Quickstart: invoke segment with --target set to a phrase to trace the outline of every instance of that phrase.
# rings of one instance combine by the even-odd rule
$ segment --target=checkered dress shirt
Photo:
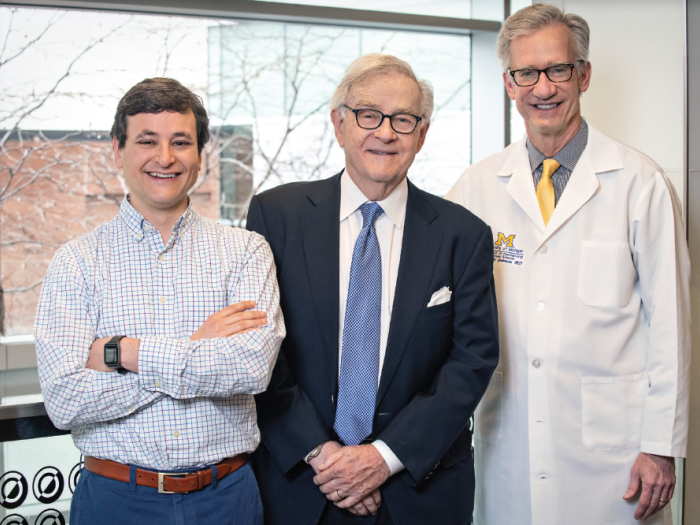
[[[126,200],[115,219],[70,242],[56,252],[45,278],[38,307],[35,329],[39,374],[47,412],[57,427],[71,430],[75,445],[85,455],[161,470],[201,467],[256,448],[260,440],[253,395],[266,389],[285,332],[272,253],[266,241],[255,233],[223,226],[200,216],[189,207],[173,227],[171,239],[164,245],[160,234]],[[256,310],[266,311],[268,324],[260,329],[231,337],[190,341],[190,337],[208,317],[228,305],[246,300],[256,300]],[[90,345],[97,339],[119,335],[140,339],[139,373],[103,373],[86,368]]]
[[[586,121],[583,119],[581,125],[576,135],[556,154],[552,158],[557,161],[560,165],[551,178],[555,193],[555,204],[558,204],[560,198],[570,178],[573,171],[587,144],[588,134],[588,127]],[[526,142],[530,164],[533,174],[533,179],[535,190],[536,191],[543,172],[543,167],[542,163],[547,157],[542,153],[532,144],[528,138]]]

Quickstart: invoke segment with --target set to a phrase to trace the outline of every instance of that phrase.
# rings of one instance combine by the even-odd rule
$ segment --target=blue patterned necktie
[[[359,207],[363,217],[363,225],[355,244],[352,260],[343,334],[338,400],[334,429],[338,435],[346,445],[357,445],[371,434],[376,398],[380,350],[382,277],[380,248],[374,224],[383,211],[378,203],[368,202]]]

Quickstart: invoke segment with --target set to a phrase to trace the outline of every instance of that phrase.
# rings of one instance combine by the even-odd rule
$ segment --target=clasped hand
[[[373,445],[344,446],[332,441],[325,444],[320,455],[310,462],[316,473],[314,481],[324,495],[338,507],[346,509],[353,514],[360,515],[376,514],[381,502],[381,496],[379,488],[391,475],[390,469],[381,455]]]

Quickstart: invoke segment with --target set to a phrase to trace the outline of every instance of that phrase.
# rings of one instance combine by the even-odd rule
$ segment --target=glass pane
[[[443,0],[421,1],[389,0],[265,0],[258,1],[271,1],[275,2],[308,5],[333,7],[390,12],[460,18],[472,18],[471,2],[462,0]]]
[[[520,140],[524,137],[526,132],[524,120],[518,111],[516,105],[515,101],[511,100],[510,109],[511,120],[510,118],[511,143],[516,142]]]
[[[74,446],[70,435],[10,442],[0,444],[0,488],[2,492],[0,502],[0,521],[13,515],[17,521],[8,518],[7,523],[23,523],[17,516],[23,517],[30,524],[49,523],[56,524],[69,522],[70,502],[77,478],[80,454]]]
[[[0,337],[0,405],[12,405],[41,402],[42,400],[38,374],[33,335],[18,336]]]
[[[270,23],[241,23],[209,27],[209,111],[214,120],[241,133],[253,134],[252,167],[235,164],[239,172],[254,171],[254,190],[263,190],[282,183],[326,177],[340,170],[344,164],[343,153],[335,141],[330,120],[328,102],[345,67],[363,53],[379,51],[395,54],[411,63],[419,75],[433,81],[436,94],[436,112],[423,152],[418,156],[410,173],[411,180],[429,191],[443,195],[468,164],[469,124],[469,37],[463,37],[369,30],[343,29]],[[433,60],[436,55],[442,56],[440,61]]]
[[[236,22],[211,19],[2,7],[0,11],[0,37],[8,43],[0,59],[0,129],[6,130],[0,138],[0,269],[4,299],[4,336],[30,335],[42,279],[56,248],[115,216],[127,190],[120,172],[115,169],[109,131],[118,100],[130,86],[149,76],[173,76],[204,98],[212,119],[212,140],[205,150],[201,176],[190,196],[197,212],[231,225],[243,225],[251,194],[284,182],[324,178],[339,172],[344,166],[343,152],[336,144],[329,116],[328,101],[346,66],[357,57],[368,52],[392,53],[410,62],[419,77],[429,79],[435,87],[436,111],[427,140],[409,175],[413,183],[442,196],[451,186],[470,161],[470,37],[260,22]]]
[[[514,13],[523,8],[533,4],[533,0],[510,0],[510,13]]]

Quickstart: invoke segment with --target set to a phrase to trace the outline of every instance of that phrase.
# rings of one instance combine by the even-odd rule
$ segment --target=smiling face
[[[380,127],[374,130],[367,130],[359,127],[353,112],[346,110],[344,117],[339,110],[333,110],[331,115],[339,145],[344,148],[347,173],[367,198],[374,201],[384,200],[405,177],[417,153],[422,148],[429,125],[422,120],[411,134],[399,134],[392,129],[389,119],[384,119]],[[421,115],[422,111],[420,90],[416,82],[403,75],[396,73],[389,73],[371,77],[353,86],[348,96],[347,105],[355,109],[377,109],[388,116],[398,112]]]
[[[542,72],[535,86],[521,87],[516,85],[508,72],[504,73],[504,79],[509,96],[516,101],[517,108],[524,120],[528,136],[535,146],[544,153],[550,156],[560,149],[575,135],[581,124],[579,93],[587,90],[590,82],[591,72],[590,63],[586,63],[582,75],[575,67],[571,80],[554,84]],[[575,63],[576,57],[573,36],[569,28],[562,24],[548,26],[530,34],[513,39],[510,46],[510,71],[525,68],[544,69],[554,64]]]
[[[168,111],[157,113],[141,113],[127,117],[127,135],[124,147],[120,149],[116,139],[112,139],[117,169],[123,170],[125,180],[130,192],[130,202],[133,207],[147,218],[153,215],[173,214],[179,217],[187,208],[187,193],[196,182],[201,164],[201,156],[198,152],[197,143],[196,121],[192,110],[185,114]]]

